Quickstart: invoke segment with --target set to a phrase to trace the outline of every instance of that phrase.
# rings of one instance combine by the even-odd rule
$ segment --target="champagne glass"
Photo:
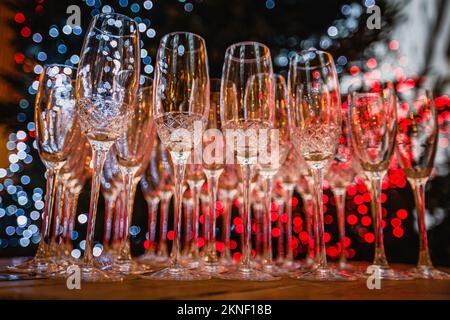
[[[151,78],[144,76],[140,76],[140,84],[136,100],[134,104],[127,107],[132,111],[128,115],[126,126],[116,143],[116,154],[119,168],[122,174],[124,191],[125,191],[124,204],[125,209],[124,226],[124,238],[118,255],[111,266],[108,270],[111,273],[124,276],[129,276],[143,273],[148,271],[145,267],[132,260],[130,248],[130,236],[129,229],[131,225],[136,187],[140,177],[138,173],[142,163],[149,163],[144,160],[145,155],[151,153],[151,148],[153,145],[151,137],[153,128],[153,122],[151,106],[151,101],[153,89]],[[125,79],[132,78],[129,75],[121,74]],[[134,71],[122,71],[125,73],[134,73]]]
[[[268,161],[262,164],[260,159],[259,170],[260,176],[262,177],[264,184],[265,199],[264,204],[265,211],[263,216],[266,236],[265,240],[266,244],[265,246],[266,250],[264,254],[263,269],[273,274],[280,274],[285,272],[273,263],[271,218],[272,198],[273,180],[275,175],[285,162],[292,147],[290,140],[290,132],[289,125],[291,112],[287,100],[287,93],[286,82],[283,76],[276,74],[258,74],[254,76],[257,83],[263,90],[271,92],[263,87],[267,85],[273,86],[274,120],[274,128],[270,132],[270,136],[267,142],[267,150],[270,154]]]
[[[353,180],[355,176],[355,173],[351,159],[351,150],[350,148],[347,122],[344,118],[343,123],[342,133],[339,139],[339,142],[336,154],[329,167],[326,177],[334,196],[336,204],[338,229],[340,248],[341,247],[338,265],[338,269],[343,270],[349,270],[354,269],[347,262],[345,252],[345,208],[346,190],[348,186]],[[345,114],[343,116],[345,119]]]
[[[226,271],[225,267],[219,264],[216,249],[216,243],[215,239],[216,229],[217,205],[218,197],[218,185],[220,176],[224,170],[225,162],[225,143],[223,138],[222,127],[220,116],[220,95],[221,79],[210,79],[210,104],[209,115],[203,136],[203,153],[202,162],[203,170],[207,180],[210,209],[210,214],[206,216],[205,222],[208,228],[207,236],[205,244],[206,250],[203,263],[201,267],[198,271],[207,273],[212,275]]]
[[[227,149],[232,143],[234,152],[240,166],[243,188],[243,206],[244,244],[242,248],[242,258],[236,271],[230,271],[220,276],[227,279],[262,281],[267,280],[277,280],[271,274],[257,270],[251,266],[251,186],[250,186],[257,162],[258,150],[256,138],[261,130],[273,128],[274,116],[273,88],[271,79],[259,82],[255,77],[253,81],[248,81],[252,76],[262,73],[273,74],[271,57],[269,48],[261,43],[253,42],[241,42],[228,47],[226,51],[222,75],[221,94],[221,117],[223,129],[230,129],[238,135],[237,147],[234,151],[234,138],[231,143],[227,137]],[[254,95],[258,91],[260,83],[265,84],[269,91],[259,90],[262,95],[262,99]],[[233,89],[236,94],[229,94]],[[229,152],[227,152],[227,163]]]
[[[79,127],[76,114],[74,78],[76,73],[71,66],[53,64],[44,67],[39,79],[39,87],[35,104],[36,141],[39,154],[46,168],[47,183],[44,209],[42,217],[41,240],[34,258],[19,265],[9,267],[9,271],[25,273],[36,276],[49,275],[58,271],[58,266],[52,261],[49,253],[50,229],[50,224],[52,220],[55,194],[59,182],[61,169],[65,164],[73,145],[74,138]]]
[[[341,128],[341,106],[338,79],[332,56],[328,52],[312,50],[295,54],[290,61],[291,66],[289,70],[289,84],[293,85],[290,92],[295,92],[294,109],[292,115],[292,140],[297,151],[305,160],[311,170],[314,181],[315,212],[318,224],[318,246],[317,265],[315,269],[311,271],[294,275],[294,277],[302,280],[323,281],[355,280],[347,274],[331,269],[327,264],[324,237],[323,206],[323,171],[334,155],[340,134]]]
[[[208,276],[196,273],[181,265],[180,260],[180,236],[182,209],[183,182],[186,165],[196,142],[201,138],[201,128],[207,116],[209,109],[209,79],[206,46],[204,40],[199,36],[192,33],[182,32],[176,32],[165,35],[161,40],[157,55],[154,90],[154,116],[158,134],[170,153],[174,168],[175,193],[174,236],[170,266],[150,276],[154,279],[181,280],[197,280],[210,278]],[[194,130],[197,134],[194,137]]]
[[[431,91],[423,88],[412,88],[399,91],[398,95],[401,108],[398,109],[398,128],[396,149],[399,162],[405,173],[414,193],[415,202],[419,228],[419,257],[417,266],[412,271],[413,277],[428,279],[450,279],[450,275],[448,273],[435,269],[432,263],[429,252],[426,226],[425,221],[425,187],[432,170],[438,141],[438,135],[439,131],[437,119],[437,115]]]
[[[383,238],[382,221],[381,187],[383,178],[387,172],[394,148],[397,124],[396,103],[396,97],[394,87],[391,82],[382,83],[374,79],[368,79],[363,82],[353,84],[350,88],[348,97],[349,113],[349,123],[351,142],[356,158],[363,170],[371,185],[371,200],[375,211],[374,215],[375,253],[373,264],[378,268],[378,273],[381,279],[402,280],[411,278],[406,274],[395,270],[390,267],[385,254]]]
[[[127,125],[127,114],[134,101],[139,85],[140,58],[139,56],[140,48],[138,27],[135,21],[124,15],[113,13],[98,14],[93,18],[87,32],[81,53],[76,86],[77,106],[81,127],[92,147],[94,170],[94,175],[92,182],[88,226],[85,247],[84,262],[81,266],[81,276],[83,281],[95,281],[110,280],[111,278],[94,263],[92,249],[96,218],[98,197],[100,188],[103,167],[107,153]]]

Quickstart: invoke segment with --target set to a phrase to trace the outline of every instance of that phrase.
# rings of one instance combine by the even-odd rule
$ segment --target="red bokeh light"
[[[355,225],[358,221],[358,218],[355,216],[357,215],[351,214],[347,216],[347,223],[351,225]]]
[[[31,34],[31,29],[28,27],[23,27],[21,30],[21,35],[26,38],[30,36]]]
[[[281,232],[279,228],[276,227],[272,229],[272,237],[276,238],[280,236]]]
[[[373,243],[375,239],[375,237],[373,233],[369,232],[367,232],[364,236],[364,240],[368,243]]]
[[[371,225],[372,221],[371,217],[369,216],[364,216],[363,218],[362,216],[361,223],[362,225],[367,226]]]
[[[399,238],[403,237],[404,233],[404,232],[403,228],[399,227],[397,227],[393,229],[393,235],[398,238]]]
[[[19,52],[14,55],[15,62],[18,64],[22,64],[23,63],[25,59],[25,55],[23,53]]]
[[[16,23],[21,23],[25,22],[25,15],[23,13],[19,12],[15,15],[14,19]]]
[[[361,69],[357,66],[355,65],[351,67],[349,71],[352,76],[355,76],[359,74],[360,70]]]
[[[175,231],[171,230],[167,232],[167,239],[169,240],[173,240],[174,238],[174,232]]]
[[[403,209],[399,209],[396,214],[398,218],[403,220],[407,218],[408,214],[407,210]]]

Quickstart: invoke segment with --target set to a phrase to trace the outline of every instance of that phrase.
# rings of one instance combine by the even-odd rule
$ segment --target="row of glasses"
[[[311,217],[315,241],[314,263],[309,271],[301,270],[291,276],[306,280],[355,280],[350,274],[327,266],[324,237],[322,189],[324,171],[331,165],[328,178],[336,195],[341,245],[341,268],[344,249],[343,191],[355,172],[349,170],[344,183],[332,174],[345,172],[339,166],[354,167],[357,162],[370,184],[375,220],[376,247],[374,264],[381,267],[382,277],[388,279],[410,279],[409,275],[391,269],[386,260],[383,243],[381,204],[381,181],[388,168],[396,137],[400,161],[415,192],[421,241],[419,264],[416,273],[423,277],[444,278],[445,274],[434,269],[429,258],[424,217],[424,187],[434,160],[437,136],[436,114],[429,93],[413,98],[410,107],[401,106],[408,111],[404,121],[396,119],[396,96],[392,84],[382,88],[379,83],[351,88],[349,96],[349,117],[343,139],[339,86],[333,60],[329,53],[315,50],[294,54],[290,61],[287,90],[283,78],[273,74],[269,48],[259,43],[245,42],[232,45],[227,49],[221,80],[209,80],[205,41],[195,34],[182,32],[168,34],[162,38],[158,53],[153,88],[150,79],[140,76],[139,53],[139,32],[135,21],[121,14],[101,14],[93,18],[84,42],[78,72],[67,66],[52,65],[44,69],[36,102],[36,115],[38,150],[48,170],[46,201],[43,218],[43,237],[34,260],[11,269],[35,274],[48,275],[57,272],[59,267],[52,258],[48,245],[56,191],[60,185],[53,235],[55,243],[59,243],[60,224],[66,239],[75,213],[62,204],[69,181],[75,195],[83,181],[70,176],[64,168],[71,168],[69,155],[77,145],[73,141],[77,135],[78,124],[92,147],[93,175],[84,260],[80,264],[83,281],[116,280],[150,271],[131,259],[129,237],[134,195],[139,179],[149,205],[149,246],[154,244],[157,206],[160,200],[162,206],[160,248],[163,259],[168,260],[166,240],[168,209],[171,194],[175,195],[174,236],[169,267],[144,277],[155,279],[190,280],[208,279],[212,276],[228,279],[269,281],[281,270],[272,262],[271,217],[273,181],[276,173],[282,170],[281,185],[285,190],[285,204],[288,209],[287,246],[287,269],[292,272],[292,213],[289,214],[294,183],[300,177],[285,165],[286,159],[301,167],[289,154],[298,153],[308,166],[307,181],[312,193]],[[223,260],[228,269],[219,264],[215,244],[218,193],[221,173],[231,173],[224,164],[225,145],[239,165],[242,188],[242,217],[244,228],[242,246],[242,259],[236,268],[230,267],[229,255]],[[185,188],[184,173],[190,159],[188,172],[207,177],[209,207],[205,217],[205,244],[202,261],[192,269],[192,263],[183,264],[181,259],[182,201]],[[111,149],[123,179],[110,179],[121,205],[114,218],[118,223],[120,236],[119,251],[105,264],[99,263],[92,254],[98,196],[103,175],[103,166]],[[263,237],[264,257],[260,265],[251,261],[251,196],[257,169],[263,185]],[[151,165],[164,149],[170,154],[173,182],[160,185]],[[194,195],[194,209],[192,215],[195,248],[198,235],[199,207]],[[112,214],[108,209],[104,239],[106,244],[110,241]],[[228,129],[237,131],[237,140],[223,142],[223,132]],[[224,225],[230,225],[232,196],[227,193],[228,209]],[[262,162],[266,150],[276,155],[275,161]],[[159,146],[152,137],[154,122],[160,139]],[[165,170],[160,157],[156,163],[158,174]],[[195,148],[203,153],[200,159],[195,159]],[[209,148],[212,153],[209,159],[203,156]],[[352,148],[348,147],[347,135],[351,136]],[[229,230],[223,233],[229,243]],[[413,108],[420,109],[414,118]],[[397,124],[402,133],[396,136]],[[57,183],[63,177],[64,184]]]

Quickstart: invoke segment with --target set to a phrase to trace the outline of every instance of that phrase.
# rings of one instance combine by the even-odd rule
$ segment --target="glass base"
[[[361,270],[365,271],[367,268],[367,266],[357,266],[352,264],[348,262],[339,262],[335,263],[329,263],[329,266],[334,269],[341,271],[345,271],[349,273],[354,272],[360,272]]]
[[[39,258],[35,257],[30,260],[24,262],[20,264],[13,266],[8,266],[6,270],[16,273],[25,273],[31,275],[37,274],[38,275],[49,275],[57,272],[61,269],[56,263],[49,259],[43,258]]]
[[[357,277],[351,275],[343,271],[334,270],[330,268],[317,268],[307,272],[299,272],[291,274],[290,277],[295,279],[309,281],[353,281],[357,280]]]
[[[271,263],[273,264],[263,264],[261,268],[261,270],[270,274],[274,276],[281,276],[286,274],[287,273],[286,269],[283,268],[276,265],[277,264]]]
[[[408,273],[415,278],[424,279],[448,280],[450,280],[450,274],[439,270],[431,266],[418,266],[418,267],[408,270]]]
[[[237,266],[239,267],[231,269],[226,272],[217,275],[216,277],[220,279],[229,280],[255,281],[274,281],[279,280],[282,278],[274,276],[267,272],[258,270],[253,268],[248,268],[241,266]]]
[[[93,265],[82,264],[78,266],[80,267],[81,282],[110,282],[121,281],[124,279],[121,277],[116,276],[118,275],[111,274],[101,269],[101,267]]]
[[[15,273],[1,272],[0,275],[0,281],[16,281],[29,280],[46,279],[49,277],[48,276],[41,274],[35,274],[29,273],[31,274],[21,273]]]
[[[104,270],[108,272],[108,275],[113,275],[118,277],[125,276],[133,276],[143,274],[148,272],[152,272],[151,268],[140,264],[130,259],[116,259],[109,267]]]
[[[367,268],[372,267],[378,267],[379,269],[379,275],[380,279],[385,280],[411,280],[415,278],[407,272],[401,271],[394,269],[389,266],[385,266],[369,265],[366,269],[362,271],[362,276],[364,277],[368,277],[373,275],[373,273],[369,273],[367,272]]]
[[[184,267],[179,266],[177,267],[169,267],[161,270],[149,275],[141,275],[140,278],[155,280],[165,280],[186,281],[190,281],[207,280],[211,278],[209,275],[200,273],[197,272]]]
[[[306,272],[312,270],[314,267],[314,265],[310,265],[303,262],[297,261],[285,261],[284,263],[279,266],[286,272]]]
[[[201,264],[196,270],[195,268],[195,272],[197,272],[210,275],[211,276],[215,276],[221,273],[227,272],[228,270],[229,269],[224,266],[219,264],[209,264],[203,263],[205,264]]]

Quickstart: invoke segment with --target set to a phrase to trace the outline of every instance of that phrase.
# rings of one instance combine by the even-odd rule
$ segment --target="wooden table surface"
[[[364,279],[347,282],[309,282],[286,278],[282,278],[280,281],[264,282],[252,282],[228,281],[216,279],[190,282],[162,281],[146,280],[142,279],[130,280],[118,283],[82,283],[80,290],[69,290],[64,280],[43,279],[35,280],[7,281],[0,281],[0,299],[132,299],[249,299],[273,300],[282,299],[290,300],[295,299],[307,300],[312,299],[336,299],[340,300],[377,299],[389,300],[398,299],[425,299],[450,300],[450,281],[440,280],[382,281],[380,290],[369,290]],[[0,264],[4,266],[12,261],[3,259]],[[396,266],[402,270],[411,266]]]

